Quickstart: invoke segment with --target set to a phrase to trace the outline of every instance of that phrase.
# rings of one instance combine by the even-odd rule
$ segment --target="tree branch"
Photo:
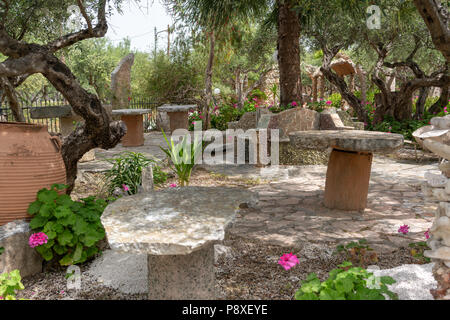
[[[106,14],[105,10],[106,4],[106,0],[100,0],[99,5],[97,17],[98,21],[96,26],[94,28],[90,28],[88,23],[88,28],[77,32],[65,35],[47,44],[47,48],[52,52],[55,52],[61,49],[69,46],[75,43],[86,39],[93,38],[100,38],[104,36],[107,32],[108,27],[106,19]]]

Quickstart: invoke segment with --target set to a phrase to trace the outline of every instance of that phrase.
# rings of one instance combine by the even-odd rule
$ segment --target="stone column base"
[[[143,118],[142,113],[138,115],[122,115],[121,120],[125,123],[127,127],[127,131],[126,135],[122,139],[122,146],[127,147],[133,147],[140,146],[144,145],[143,122]]]
[[[364,153],[345,151],[333,149],[329,161],[326,177],[326,182],[324,203],[327,208],[354,211],[362,211],[366,208],[372,160],[372,153]]]
[[[148,264],[149,300],[208,300],[217,298],[216,297],[214,263],[214,244],[209,245],[188,255],[148,255]]]
[[[189,129],[188,113],[187,111],[183,111],[181,112],[169,112],[167,113],[169,117],[170,127],[171,133],[172,133],[177,129]]]

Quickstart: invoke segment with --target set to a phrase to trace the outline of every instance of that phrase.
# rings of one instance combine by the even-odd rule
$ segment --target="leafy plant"
[[[64,190],[67,186],[59,184],[53,184],[50,189],[43,188],[37,194],[37,200],[31,203],[28,208],[28,213],[33,216],[29,226],[35,231],[45,233],[48,237],[48,243],[36,247],[36,249],[46,261],[52,260],[55,256],[62,257],[59,261],[60,264],[65,266],[84,262],[98,252],[97,243],[105,237],[105,231],[100,220],[100,218],[107,204],[106,200],[100,199],[96,200],[93,196],[84,199],[80,202],[73,201],[67,194],[59,194],[58,191]]]
[[[328,279],[322,282],[320,281],[315,273],[309,274],[306,280],[302,282],[302,287],[295,293],[295,299],[300,300],[385,300],[384,294],[397,301],[398,296],[387,288],[387,285],[395,283],[393,278],[385,276],[379,278],[361,267],[352,267],[352,263],[347,261],[337,267],[337,269],[330,270]]]
[[[168,156],[169,160],[169,164],[171,168],[175,173],[178,177],[179,182],[180,186],[184,186],[189,184],[191,173],[195,165],[196,158],[200,155],[203,150],[203,142],[194,140],[194,143],[187,143],[187,136],[184,136],[181,142],[176,145],[171,137],[170,143],[163,130],[162,131],[163,135],[168,147],[169,148],[164,148],[160,146],[161,150]]]
[[[367,239],[361,239],[356,242],[351,242],[347,244],[343,245],[338,245],[336,248],[336,252],[339,253],[344,252],[346,255],[346,259],[359,266],[362,267],[369,263],[373,263],[378,261],[377,254],[373,250],[367,243]]]
[[[2,247],[0,247],[0,255],[4,252],[4,248]]]
[[[4,273],[0,274],[0,297],[1,297],[5,300],[15,300],[16,292],[17,290],[21,290],[25,289],[21,281],[20,271],[18,270],[14,270],[8,273]]]
[[[163,171],[162,170],[160,166],[156,165],[154,165],[153,168],[153,182],[156,184],[161,184],[165,182],[166,182],[168,174]]]
[[[146,158],[143,154],[129,151],[125,151],[120,154],[118,158],[110,159],[106,160],[114,165],[106,174],[106,176],[109,182],[108,187],[109,192],[111,195],[116,187],[122,188],[123,185],[127,185],[129,194],[136,194],[140,185],[142,184],[142,172],[144,168],[154,161],[154,160]]]
[[[422,242],[418,242],[412,243],[409,244],[411,255],[421,263],[427,263],[432,262],[430,258],[424,256],[424,251],[426,250],[430,250],[429,245],[428,247],[427,242],[423,241]]]

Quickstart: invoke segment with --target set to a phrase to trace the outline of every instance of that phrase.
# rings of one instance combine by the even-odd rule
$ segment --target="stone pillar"
[[[324,99],[325,91],[325,81],[323,76],[319,76],[317,77],[318,81],[319,97],[320,99]]]
[[[327,170],[324,203],[326,207],[352,211],[362,211],[366,208],[372,160],[372,154],[368,153],[356,152],[333,149],[331,153]]]
[[[206,245],[202,248],[187,255],[148,255],[148,266],[149,300],[207,300],[216,299],[217,295],[215,287],[214,254],[214,245],[211,243]]]
[[[315,78],[312,78],[312,90],[313,102],[316,102],[317,100],[317,77],[313,77]]]

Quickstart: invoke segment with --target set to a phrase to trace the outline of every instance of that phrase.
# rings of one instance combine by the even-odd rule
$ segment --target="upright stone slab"
[[[130,53],[125,57],[121,60],[117,66],[111,74],[112,105],[113,110],[128,108],[129,102],[129,98],[131,98],[131,69],[134,62],[134,54]]]
[[[245,189],[214,187],[185,187],[181,188],[173,188],[121,198],[108,206],[105,210],[101,218],[111,249],[126,252],[142,254],[148,254],[149,279],[149,299],[215,299],[214,256],[214,244],[224,239],[226,230],[233,222],[240,204],[245,203],[252,205],[256,203],[257,195]]]

